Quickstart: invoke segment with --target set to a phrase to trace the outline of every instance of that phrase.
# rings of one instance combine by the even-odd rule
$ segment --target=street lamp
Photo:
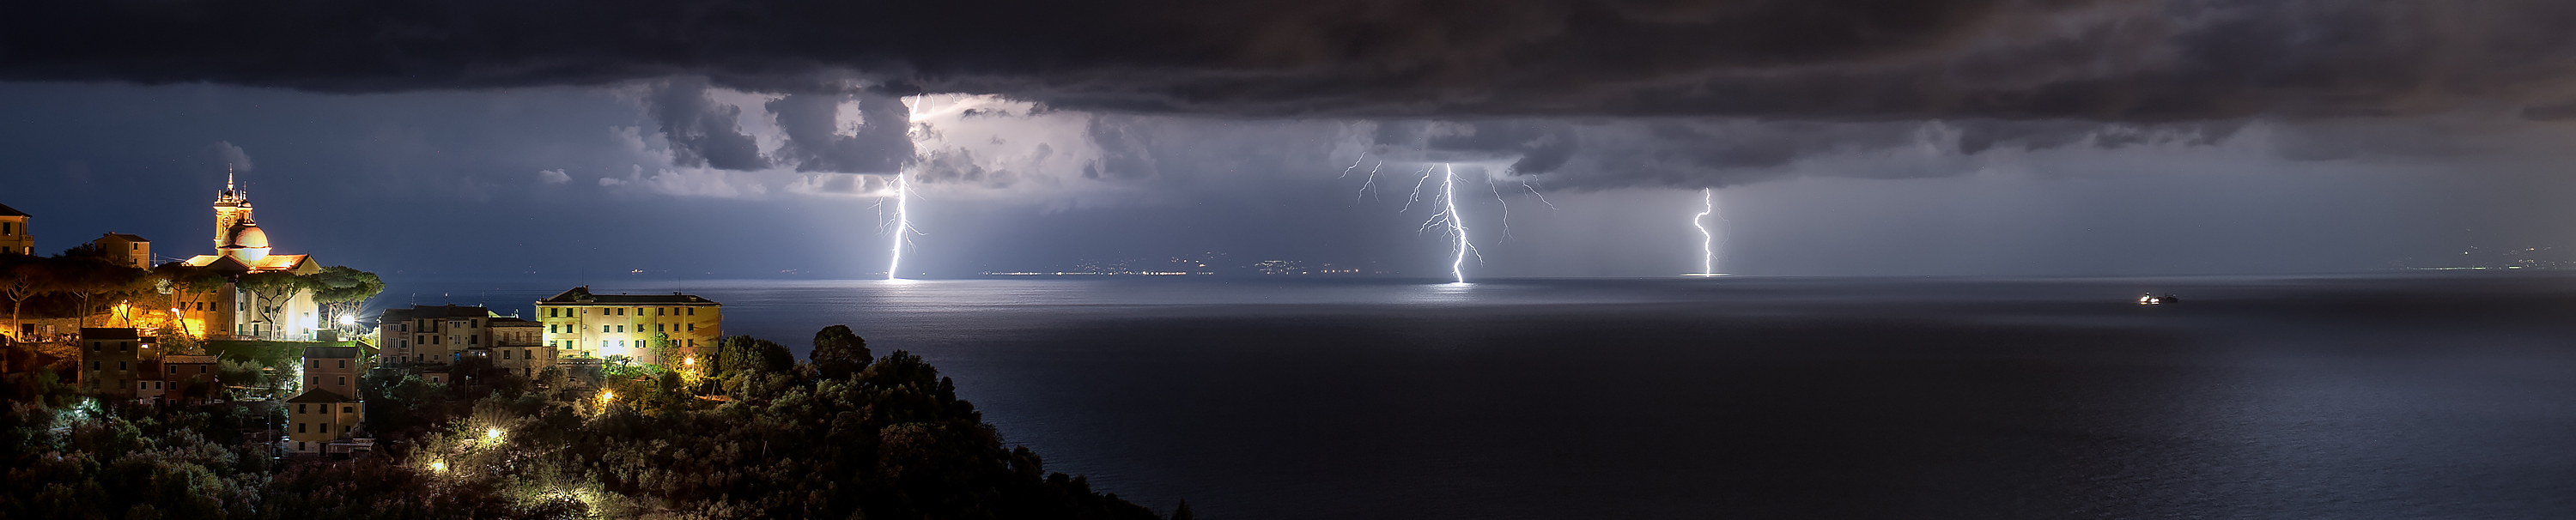
[[[486,434],[487,439],[496,442],[500,440],[502,436],[502,430],[496,427],[488,428]]]

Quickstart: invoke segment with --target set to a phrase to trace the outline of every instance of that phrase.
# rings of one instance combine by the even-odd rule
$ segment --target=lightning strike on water
[[[891,256],[887,279],[892,280],[898,279],[899,269],[902,257],[903,248],[908,238],[907,234],[911,229],[908,218],[908,177],[900,170],[896,174],[896,187],[894,192],[897,219],[894,229],[891,247]]]
[[[896,221],[892,230],[891,251],[886,280],[899,280],[899,268],[901,263],[903,250],[913,229],[909,224],[908,211],[908,175],[900,169],[895,172],[895,187],[894,192]],[[914,96],[914,102],[907,107],[909,111],[907,125],[916,127],[907,132],[918,132],[917,126],[924,101],[920,96]]]
[[[1453,260],[1452,269],[1455,283],[1466,284],[1463,274],[1463,262],[1472,247],[1467,234],[1467,230],[1458,214],[1454,198],[1454,167],[1443,163],[1444,179],[1442,199],[1446,207],[1444,214],[1457,241],[1456,255]]]
[[[1717,212],[1714,202],[1713,188],[1704,188],[1703,192],[1704,200],[1704,210],[1693,217],[1693,224],[1703,236],[1703,268],[1690,276],[1714,277],[1719,275],[1714,268],[1714,236],[1702,221]]]

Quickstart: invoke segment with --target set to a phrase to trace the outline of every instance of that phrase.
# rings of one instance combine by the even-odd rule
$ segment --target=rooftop
[[[83,327],[81,331],[81,338],[94,340],[101,339],[138,339],[139,337],[137,329],[129,328],[93,328]]]
[[[408,309],[387,309],[380,315],[380,320],[395,320],[449,318],[492,317],[488,308],[480,306],[461,306],[449,304],[432,306],[426,305],[415,305]]]
[[[286,401],[290,403],[340,403],[355,402],[354,398],[350,399],[330,391],[321,389],[310,389]]]
[[[674,292],[668,295],[632,295],[626,294],[604,295],[590,293],[588,286],[580,286],[546,299],[539,300],[537,304],[644,305],[721,305],[716,302],[697,296]]]
[[[358,358],[359,347],[306,347],[302,357],[309,358]]]
[[[11,216],[22,217],[31,216],[4,204],[0,204],[0,217],[7,217]]]

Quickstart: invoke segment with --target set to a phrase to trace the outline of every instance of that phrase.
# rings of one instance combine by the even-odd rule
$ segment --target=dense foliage
[[[1009,445],[933,366],[903,350],[876,359],[850,329],[836,325],[817,334],[812,363],[798,363],[777,343],[745,337],[727,337],[713,367],[622,366],[609,371],[599,389],[577,385],[557,369],[529,379],[458,366],[470,384],[427,384],[414,375],[377,374],[365,379],[368,427],[380,438],[377,455],[342,461],[272,459],[263,444],[231,441],[281,420],[265,401],[163,409],[103,403],[45,379],[10,389],[10,408],[0,418],[0,456],[9,468],[0,498],[0,518],[850,518],[955,519],[1011,518],[1154,519],[1152,510],[1092,490],[1085,479],[1046,471],[1037,453]]]

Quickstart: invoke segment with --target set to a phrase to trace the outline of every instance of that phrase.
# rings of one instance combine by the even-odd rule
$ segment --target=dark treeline
[[[417,376],[382,374],[366,378],[368,428],[379,438],[379,453],[341,461],[271,459],[269,446],[238,433],[278,419],[258,402],[163,408],[108,403],[74,393],[45,374],[9,388],[10,407],[0,418],[0,456],[7,460],[7,489],[0,492],[0,518],[840,518],[967,519],[994,518],[1155,519],[1154,511],[1090,489],[1085,479],[1046,471],[1039,456],[1024,447],[1010,447],[935,367],[902,350],[877,359],[846,326],[819,331],[810,360],[800,363],[777,343],[741,336],[727,338],[707,366],[663,367],[629,364],[610,366],[596,391],[553,369],[531,380],[459,365],[464,385],[426,385]],[[1185,503],[1172,516],[1188,517]]]

